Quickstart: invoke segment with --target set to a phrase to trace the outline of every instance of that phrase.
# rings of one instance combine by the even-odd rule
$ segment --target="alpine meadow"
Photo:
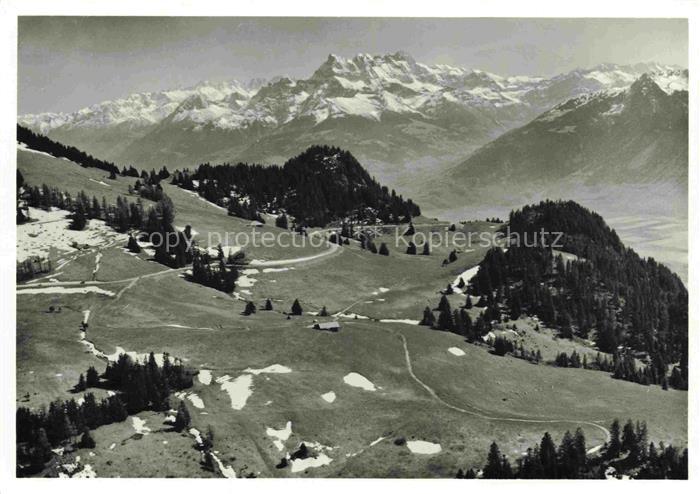
[[[230,478],[688,479],[689,300],[688,265],[689,70],[685,19],[326,18],[136,17],[18,17],[18,114],[16,118],[16,476],[60,478]]]

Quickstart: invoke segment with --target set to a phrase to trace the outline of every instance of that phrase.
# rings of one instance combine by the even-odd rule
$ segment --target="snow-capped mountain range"
[[[525,125],[551,109],[574,98],[598,93],[613,94],[626,89],[644,74],[665,94],[687,93],[688,71],[678,67],[655,64],[618,65],[608,64],[568,72],[553,77],[501,76],[479,70],[419,63],[403,52],[385,55],[361,54],[349,59],[331,55],[307,78],[280,77],[267,81],[200,83],[194,87],[131,95],[125,98],[102,102],[69,114],[48,113],[18,117],[20,124],[116,164],[148,169],[166,165],[169,169],[191,167],[204,162],[237,162],[280,163],[315,144],[334,145],[350,151],[378,180],[405,192],[410,197],[419,196],[427,179],[441,174],[496,138]]]
[[[643,74],[627,88],[582,94],[557,105],[524,125],[506,133],[478,149],[460,163],[426,178],[420,186],[410,189],[411,197],[432,214],[459,217],[478,208],[502,214],[516,205],[546,198],[571,198],[616,216],[630,216],[639,213],[682,218],[687,210],[688,176],[688,92],[671,89],[654,75]]]
[[[236,81],[216,83],[203,82],[189,88],[133,94],[123,98],[99,103],[72,113],[46,113],[19,116],[19,123],[46,134],[56,129],[84,128],[95,129],[126,125],[133,127],[149,127],[166,121],[188,123],[196,130],[206,125],[224,130],[243,129],[253,126],[278,127],[299,119],[309,118],[317,125],[326,120],[354,116],[377,121],[389,113],[417,116],[428,119],[440,117],[440,113],[451,107],[483,110],[510,116],[516,108],[516,113],[535,114],[576,95],[604,89],[618,89],[628,86],[643,73],[649,73],[666,92],[687,89],[687,72],[677,67],[654,64],[619,65],[606,64],[583,70],[577,70],[549,78],[525,76],[505,77],[478,70],[441,65],[429,66],[415,61],[408,55],[400,52],[389,55],[376,55],[361,54],[348,59],[332,55],[307,79],[294,80],[283,76],[266,83],[260,80],[243,83]]]

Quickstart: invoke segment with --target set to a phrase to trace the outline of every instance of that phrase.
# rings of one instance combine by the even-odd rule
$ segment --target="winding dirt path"
[[[448,402],[439,396],[435,390],[419,378],[414,372],[408,347],[407,341],[404,335],[385,328],[382,328],[401,339],[403,347],[406,365],[408,371],[412,379],[440,404],[448,408],[461,413],[492,421],[519,423],[548,424],[563,424],[586,425],[597,429],[603,433],[605,442],[610,441],[610,432],[603,426],[594,422],[571,419],[556,419],[524,418],[492,415],[487,412],[472,406],[469,407],[474,410],[468,410]],[[588,452],[594,452],[601,448],[597,446],[588,450]]]

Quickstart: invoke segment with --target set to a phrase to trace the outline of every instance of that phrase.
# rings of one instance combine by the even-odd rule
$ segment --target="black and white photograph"
[[[15,103],[3,107],[3,231],[11,235],[3,250],[4,376],[3,469],[20,488],[24,479],[451,479],[449,489],[465,490],[492,480],[686,480],[693,476],[691,373],[693,323],[689,293],[694,272],[689,257],[695,172],[697,84],[690,62],[695,2],[669,2],[669,12],[638,15],[631,2],[624,16],[549,16],[542,6],[531,15],[470,15],[463,10],[404,15],[398,2],[392,14],[282,15],[258,5],[257,13],[203,7],[187,15],[168,10],[100,13],[89,9],[22,13],[18,1],[12,23],[16,39],[3,39],[16,65],[4,90]],[[70,492],[76,484],[43,480],[42,491]]]

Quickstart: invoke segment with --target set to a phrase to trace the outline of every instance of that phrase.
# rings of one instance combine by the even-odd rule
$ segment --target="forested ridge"
[[[112,175],[120,173],[118,167],[113,163],[95,158],[91,155],[84,152],[72,146],[67,146],[57,142],[43,135],[35,133],[24,127],[17,125],[17,140],[22,143],[26,144],[31,149],[47,153],[57,158],[65,158],[79,164],[84,167],[89,167],[98,168],[108,172]]]
[[[323,226],[332,221],[348,219],[358,222],[374,223],[377,219],[387,223],[405,222],[411,217],[420,215],[420,208],[410,200],[379,184],[348,151],[328,146],[312,146],[299,155],[289,160],[282,166],[265,166],[245,163],[216,165],[202,164],[193,170],[174,171],[172,183],[194,191],[207,200],[228,208],[230,214],[251,219],[259,219],[262,212],[274,213],[283,211],[295,218],[298,224],[309,226]]]
[[[675,365],[671,385],[687,390],[688,326],[688,292],[679,277],[653,259],[643,259],[631,249],[624,246],[614,231],[608,227],[600,216],[571,201],[544,201],[539,204],[511,212],[508,224],[501,230],[511,236],[509,250],[494,248],[488,252],[470,286],[472,294],[484,297],[491,312],[498,313],[505,305],[510,318],[515,319],[521,314],[537,315],[544,323],[558,329],[562,337],[578,336],[593,339],[600,350],[609,353],[625,353],[619,359],[621,368],[615,371],[616,377],[637,381],[641,379],[660,384],[664,381],[669,364]],[[564,233],[555,249],[576,255],[576,259],[565,261],[551,246],[533,245],[532,240],[541,230]],[[632,355],[647,359],[650,366],[643,377],[633,365]],[[555,235],[549,235],[548,241],[555,241]],[[525,237],[531,243],[523,245]]]

